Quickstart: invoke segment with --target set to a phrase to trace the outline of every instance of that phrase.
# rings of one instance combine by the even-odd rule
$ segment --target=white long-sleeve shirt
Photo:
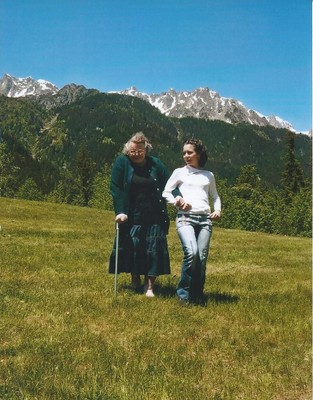
[[[209,200],[213,202],[214,211],[221,211],[221,201],[217,192],[215,180],[213,173],[207,170],[197,169],[187,165],[183,167],[175,169],[167,182],[162,195],[170,204],[175,204],[175,199],[171,193],[175,188],[179,188],[183,198],[188,203],[193,207],[185,213],[190,214],[210,214],[211,210]],[[184,211],[179,210],[180,213],[184,213]]]

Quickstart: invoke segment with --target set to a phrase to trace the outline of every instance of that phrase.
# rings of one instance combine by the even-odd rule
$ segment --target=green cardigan
[[[129,213],[130,192],[130,188],[134,170],[130,161],[126,155],[119,155],[116,159],[113,165],[112,170],[110,186],[111,195],[112,195],[115,214],[117,215],[122,213],[128,215]],[[162,225],[166,233],[168,233],[169,225],[169,220],[167,212],[166,201],[162,196],[165,185],[169,177],[168,171],[164,164],[157,158],[152,156],[147,156],[147,161],[150,166],[150,176],[156,181],[157,193],[158,199],[160,203],[162,214],[162,220],[160,220],[160,225]]]

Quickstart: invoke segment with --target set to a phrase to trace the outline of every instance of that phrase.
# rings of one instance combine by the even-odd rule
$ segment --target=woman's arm
[[[166,200],[168,203],[176,205],[175,204],[175,198],[172,193],[178,186],[180,182],[178,178],[178,169],[174,170],[172,174],[167,181],[167,182],[163,191],[162,195]]]
[[[212,175],[210,180],[209,191],[209,197],[212,199],[213,203],[214,210],[211,214],[210,216],[213,220],[217,220],[220,219],[221,215],[221,200],[219,196],[217,191],[215,178],[213,174]]]
[[[166,184],[163,192],[162,195],[166,200],[169,203],[180,208],[182,210],[187,211],[191,209],[191,205],[184,200],[179,189],[179,186],[182,182],[179,176],[180,174],[179,175],[180,170],[176,168],[168,180]]]

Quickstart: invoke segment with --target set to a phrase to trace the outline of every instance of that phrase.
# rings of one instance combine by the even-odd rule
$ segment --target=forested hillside
[[[208,168],[214,172],[224,198],[224,224],[229,227],[293,234],[308,234],[308,225],[310,201],[302,192],[302,206],[306,223],[297,221],[298,229],[274,228],[268,223],[259,225],[259,216],[253,216],[253,223],[234,220],[236,200],[230,196],[235,196],[241,207],[251,201],[253,207],[271,193],[271,209],[283,208],[286,213],[295,197],[303,190],[309,193],[311,178],[311,138],[304,135],[294,135],[288,130],[248,125],[233,125],[222,122],[191,118],[176,119],[167,117],[143,100],[125,95],[88,92],[78,100],[66,105],[46,108],[35,99],[21,98],[16,99],[0,96],[0,171],[0,196],[56,201],[111,209],[111,202],[108,187],[111,164],[123,145],[134,132],[143,131],[150,139],[154,147],[153,154],[159,156],[170,170],[182,164],[181,147],[184,139],[192,136],[201,138],[207,145],[209,152]],[[287,177],[295,184],[289,185]]]

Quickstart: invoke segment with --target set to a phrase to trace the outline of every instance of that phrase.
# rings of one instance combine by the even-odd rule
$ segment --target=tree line
[[[305,178],[300,164],[295,155],[295,135],[291,133],[286,136],[286,148],[284,158],[284,166],[279,188],[270,187],[261,179],[255,164],[247,164],[242,167],[240,173],[233,184],[215,174],[219,193],[221,197],[223,206],[223,216],[218,226],[225,228],[246,230],[297,236],[305,236],[310,237],[312,233],[312,225],[311,182]],[[113,210],[112,201],[109,188],[111,175],[111,164],[104,164],[100,170],[96,172],[95,163],[89,154],[86,146],[82,145],[75,160],[75,166],[72,171],[66,170],[54,189],[47,194],[43,192],[32,177],[27,178],[22,185],[16,186],[19,169],[14,163],[14,159],[7,150],[7,146],[3,141],[0,145],[0,196],[31,200],[65,203],[74,205],[92,207],[108,210]],[[173,206],[168,206],[171,219],[175,218],[176,210]]]

